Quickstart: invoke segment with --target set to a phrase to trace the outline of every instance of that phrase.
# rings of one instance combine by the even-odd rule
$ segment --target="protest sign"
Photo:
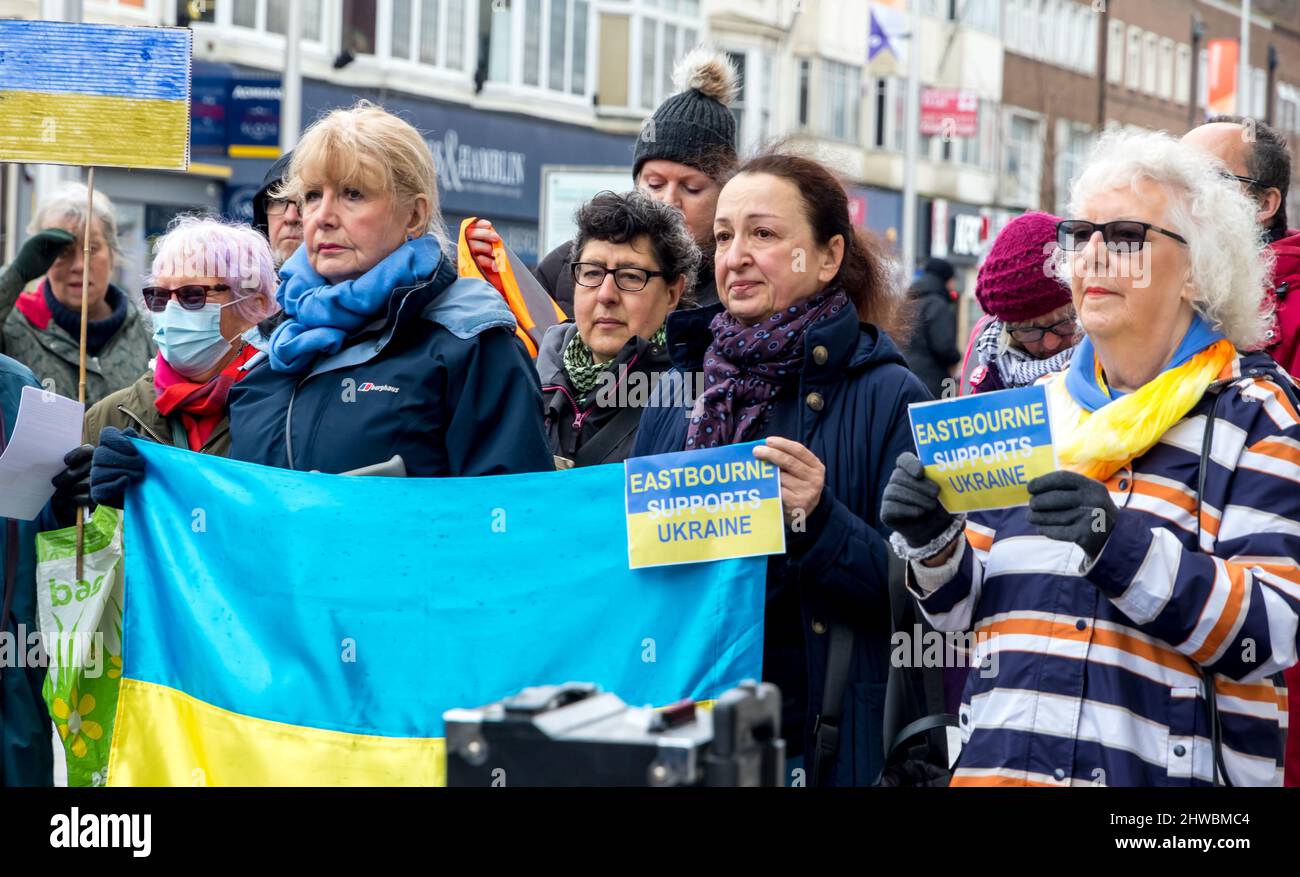
[[[910,405],[909,410],[918,455],[929,478],[940,486],[940,501],[950,513],[1011,507],[1028,504],[1027,482],[1057,469],[1045,388],[1035,386]]]
[[[185,170],[189,166],[190,70],[192,35],[188,28],[132,27],[41,21],[1,20],[0,33],[0,161]]]
[[[752,456],[757,442],[629,459],[625,463],[629,567],[636,568],[779,553],[785,550],[779,476],[777,468]]]

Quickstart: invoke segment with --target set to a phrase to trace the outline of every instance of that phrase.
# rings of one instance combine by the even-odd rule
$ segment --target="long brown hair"
[[[851,225],[847,192],[834,173],[819,161],[778,148],[763,153],[743,163],[735,174],[765,174],[789,181],[799,194],[816,243],[826,247],[834,236],[841,235],[846,244],[840,269],[828,286],[842,288],[854,305],[861,320],[875,325],[898,340],[904,319],[904,303],[891,276],[892,264],[888,251],[874,234]]]

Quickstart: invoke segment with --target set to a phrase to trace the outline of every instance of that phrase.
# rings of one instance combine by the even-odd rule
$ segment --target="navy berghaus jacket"
[[[275,372],[265,360],[230,390],[229,403],[233,459],[296,470],[339,473],[380,463],[400,454],[410,477],[477,476],[554,470],[554,464],[543,430],[541,394],[535,368],[515,336],[515,319],[499,293],[483,281],[457,277],[454,260],[444,257],[428,281],[395,290],[385,316],[354,336],[338,353],[321,357],[305,375]]]

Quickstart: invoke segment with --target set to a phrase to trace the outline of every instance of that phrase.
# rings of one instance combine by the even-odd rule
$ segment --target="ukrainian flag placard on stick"
[[[1027,484],[1034,478],[1058,470],[1045,388],[1041,385],[909,405],[909,413],[918,454],[928,478],[940,486],[939,500],[950,513],[1012,507],[1028,504]]]
[[[629,571],[623,531],[623,467],[610,465],[557,472],[472,478],[361,478],[275,469],[139,442],[147,478],[126,497],[123,669],[109,765],[109,785],[441,785],[445,777],[443,711],[486,705],[531,685],[591,681],[634,705],[713,700],[762,668],[764,559],[754,558]]]
[[[189,164],[191,30],[185,28],[111,26],[44,21],[0,20],[0,161],[186,170]]]

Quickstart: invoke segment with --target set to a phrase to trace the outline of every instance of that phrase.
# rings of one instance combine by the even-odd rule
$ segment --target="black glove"
[[[90,508],[91,504],[89,476],[91,469],[94,445],[84,444],[66,453],[64,459],[65,469],[53,477],[52,483],[55,488],[55,493],[51,501],[52,509],[57,520],[64,525],[70,524],[74,518],[77,507]]]
[[[883,493],[880,517],[884,524],[901,535],[912,548],[922,548],[937,538],[952,524],[953,517],[938,501],[939,485],[925,477],[923,465],[915,454],[906,451],[897,458],[896,467]]]
[[[1028,522],[1038,528],[1041,534],[1053,539],[1077,543],[1090,558],[1095,558],[1103,548],[1117,520],[1118,510],[1110,498],[1108,490],[1101,482],[1074,472],[1058,471],[1033,479],[1027,486],[1030,496]]]
[[[48,270],[64,248],[75,243],[75,236],[66,230],[59,228],[47,228],[28,239],[21,247],[12,265],[24,284],[43,276]]]
[[[99,445],[94,451],[90,479],[90,494],[94,502],[121,509],[123,505],[125,492],[129,485],[143,480],[145,473],[145,464],[142,456],[129,440],[140,436],[131,428],[121,431],[113,427],[107,427],[101,432]]]

